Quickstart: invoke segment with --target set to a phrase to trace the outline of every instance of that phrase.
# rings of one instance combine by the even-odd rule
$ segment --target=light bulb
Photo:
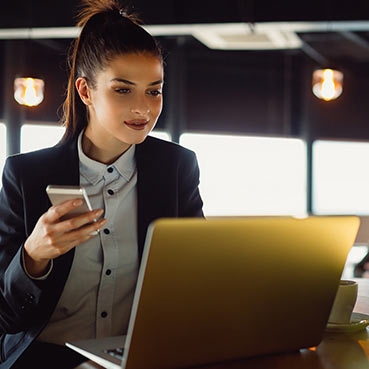
[[[22,105],[25,105],[30,107],[39,105],[43,101],[44,97],[44,81],[40,79],[31,78],[27,77],[25,78],[16,78],[14,81],[14,97],[17,102]]]
[[[328,101],[333,100],[337,98],[342,94],[343,88],[343,73],[339,71],[330,69],[320,69],[314,71],[313,75],[312,88],[314,95],[323,100]]]

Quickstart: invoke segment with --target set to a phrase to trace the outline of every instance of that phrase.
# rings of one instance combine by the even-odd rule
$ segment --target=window
[[[21,152],[28,152],[43,148],[49,147],[55,145],[61,138],[65,130],[65,128],[61,126],[54,125],[34,124],[24,124],[21,129]]]
[[[318,140],[313,143],[313,152],[312,197],[312,209],[315,214],[346,214],[369,215],[369,172],[368,168],[369,154],[369,143],[361,142],[337,141],[328,141]]]
[[[277,138],[196,134],[182,134],[180,143],[196,152],[200,168],[200,189],[204,204],[204,212],[206,216],[219,215],[292,215],[301,216],[306,215],[306,146],[303,140],[288,138]]]

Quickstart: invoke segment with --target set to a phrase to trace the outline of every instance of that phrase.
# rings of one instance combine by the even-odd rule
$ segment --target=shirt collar
[[[117,170],[120,176],[121,176],[128,182],[132,177],[135,173],[136,169],[135,152],[135,145],[131,145],[131,147],[118,158],[114,163],[107,165],[94,160],[90,158],[83,152],[82,145],[82,139],[84,132],[83,130],[79,135],[78,140],[78,152],[80,164],[80,172],[90,183],[94,185],[103,179],[105,173],[108,167],[112,167]]]

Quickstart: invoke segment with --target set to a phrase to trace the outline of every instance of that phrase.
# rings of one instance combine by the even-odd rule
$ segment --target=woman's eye
[[[118,88],[120,89],[116,89],[115,91],[120,94],[127,94],[131,91],[129,89],[125,88]]]
[[[153,96],[158,96],[162,94],[162,91],[160,90],[152,90],[154,91],[149,91],[148,93]]]

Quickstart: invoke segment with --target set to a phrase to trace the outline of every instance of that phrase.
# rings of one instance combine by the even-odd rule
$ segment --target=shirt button
[[[114,191],[110,189],[107,191],[109,195],[114,195]]]
[[[111,274],[111,270],[109,269],[107,269],[105,273],[105,274],[109,276]]]
[[[112,167],[108,167],[107,170],[110,174],[111,173],[113,172],[113,168]]]
[[[105,228],[103,231],[106,235],[110,234],[110,233],[109,229]]]
[[[108,314],[106,311],[104,311],[101,313],[101,317],[103,318],[106,318]]]

